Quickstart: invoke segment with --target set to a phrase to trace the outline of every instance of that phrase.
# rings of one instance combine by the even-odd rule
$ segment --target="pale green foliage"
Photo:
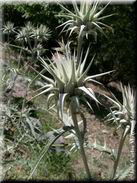
[[[132,90],[129,84],[128,87],[122,86],[122,84],[121,83],[121,87],[123,102],[121,103],[113,94],[114,98],[114,99],[111,98],[106,96],[109,100],[113,102],[113,105],[111,109],[111,113],[106,117],[108,117],[108,121],[112,121],[118,125],[118,128],[122,127],[124,129],[122,134],[121,137],[118,150],[116,162],[115,160],[114,164],[112,178],[113,179],[117,178],[117,179],[121,177],[124,176],[126,177],[130,170],[131,172],[134,168],[134,157],[135,153],[134,148],[134,132],[136,123],[135,118],[135,93],[133,89]],[[131,168],[119,173],[116,176],[116,172],[119,162],[123,147],[127,134],[129,134],[130,131],[130,140],[129,138],[130,146],[130,156]],[[131,169],[132,167],[132,170]],[[122,176],[121,175],[122,173]]]
[[[13,23],[12,22],[8,22],[4,25],[3,29],[3,33],[9,34],[15,32],[15,28]]]
[[[58,52],[56,56],[54,54],[53,57],[53,63],[49,58],[48,60],[50,64],[47,63],[44,59],[40,57],[40,61],[42,62],[44,69],[50,73],[53,78],[52,79],[43,75],[44,74],[38,73],[46,80],[47,84],[39,90],[43,90],[36,96],[46,93],[44,94],[49,94],[47,103],[51,103],[52,98],[53,99],[55,100],[57,104],[58,112],[60,111],[61,112],[61,116],[63,116],[63,111],[65,100],[68,99],[67,101],[72,98],[71,97],[75,96],[76,98],[77,107],[79,108],[80,106],[80,100],[81,96],[82,98],[87,105],[91,108],[91,106],[88,101],[87,97],[91,98],[93,100],[97,103],[99,103],[98,99],[96,97],[94,92],[91,88],[87,88],[85,85],[86,82],[89,81],[100,83],[93,78],[103,75],[110,73],[111,72],[108,72],[96,75],[90,76],[87,77],[87,73],[93,61],[95,56],[92,59],[89,64],[87,68],[85,68],[85,64],[88,56],[89,49],[88,49],[84,58],[83,60],[83,54],[81,54],[80,62],[77,64],[76,60],[77,60],[75,53],[72,56],[70,53],[69,43],[68,45],[64,47],[65,49],[65,54],[61,56]]]
[[[108,97],[113,103],[113,107],[111,108],[111,112],[112,113],[108,114],[108,120],[113,121],[117,123],[119,127],[121,126],[125,126],[129,125],[131,127],[131,131],[133,131],[135,124],[135,92],[131,88],[129,84],[128,87],[122,86],[122,84],[121,83],[121,88],[123,101],[124,102],[120,103],[117,98],[113,95],[114,96],[114,100]]]
[[[25,48],[28,53],[32,54],[32,57],[36,56],[37,58],[37,56],[42,54],[47,50],[43,48],[42,43],[44,40],[46,41],[50,38],[51,34],[51,32],[48,27],[47,27],[44,25],[42,25],[35,27],[34,26],[31,22],[28,22],[26,25],[19,30],[18,31],[16,36],[16,40],[20,43],[21,43],[24,48],[25,46]]]
[[[83,0],[85,1],[80,1],[80,6],[77,5],[75,1],[72,1],[73,6],[74,10],[74,13],[69,10],[62,5],[60,4],[61,7],[66,11],[65,14],[62,14],[58,16],[69,18],[68,19],[68,20],[60,26],[64,26],[65,27],[61,30],[64,31],[67,27],[67,32],[70,31],[70,35],[73,33],[71,32],[75,32],[80,36],[86,36],[87,39],[88,37],[89,36],[87,35],[92,34],[96,40],[98,30],[100,33],[105,35],[103,28],[107,28],[112,31],[112,28],[104,23],[101,21],[113,15],[111,14],[112,15],[101,16],[104,11],[108,5],[109,3],[100,10],[98,10],[99,5],[99,1],[87,1]]]
[[[63,39],[61,39],[63,40],[58,42],[59,46],[60,47],[55,47],[51,49],[58,51],[56,52],[61,52],[65,54],[65,49],[66,51],[67,43],[66,46]],[[71,42],[68,43],[71,44]]]
[[[29,22],[24,26],[26,27],[22,27],[21,30],[19,30],[17,35],[16,38],[18,41],[22,41],[27,42],[29,38],[30,39],[32,36],[32,32],[34,28],[32,24]]]
[[[33,30],[33,34],[32,37],[38,40],[41,39],[43,39],[47,41],[50,37],[51,36],[51,32],[48,27],[45,26],[45,25],[41,25],[38,27],[37,25],[37,28]]]
[[[17,33],[16,39],[20,41],[24,41],[27,42],[29,38],[30,39],[34,39],[34,40],[36,39],[40,41],[42,39],[48,40],[51,35],[51,32],[48,27],[44,26],[45,25],[40,25],[38,28],[38,25],[36,29],[29,21],[25,26],[26,27],[22,27],[20,31],[19,29],[18,35]]]

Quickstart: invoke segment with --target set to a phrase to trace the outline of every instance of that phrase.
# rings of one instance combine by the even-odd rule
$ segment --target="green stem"
[[[8,58],[10,61],[10,46],[9,48],[10,39],[9,32],[8,35]]]
[[[24,44],[22,42],[23,47],[11,44],[9,44],[9,46],[21,49],[29,53],[32,53],[30,51],[24,48]]]
[[[132,168],[131,175],[132,173],[134,177],[135,173],[134,171],[135,167],[135,134],[134,130],[135,130],[136,121],[134,119],[132,120],[131,121],[131,129],[129,143],[130,141],[130,151],[131,155],[130,158],[130,162],[132,166]]]
[[[79,63],[80,59],[81,51],[83,40],[83,38],[81,34],[79,37],[78,35],[78,41],[77,54],[77,65]]]
[[[85,137],[85,136],[87,128],[87,123],[86,118],[85,118],[83,113],[80,111],[80,115],[82,119],[83,123],[83,130],[82,134],[83,140]]]
[[[114,179],[116,174],[116,172],[119,162],[121,154],[125,140],[128,133],[130,129],[130,126],[127,126],[124,130],[121,137],[120,141],[117,155],[116,159],[114,163],[113,170],[112,179]]]
[[[91,176],[89,168],[87,161],[87,160],[83,144],[84,144],[84,141],[83,136],[80,131],[78,124],[77,118],[77,114],[75,102],[71,101],[71,106],[70,106],[72,118],[74,125],[74,127],[76,134],[77,135],[80,148],[80,152],[85,168],[88,178],[89,179],[91,179]]]

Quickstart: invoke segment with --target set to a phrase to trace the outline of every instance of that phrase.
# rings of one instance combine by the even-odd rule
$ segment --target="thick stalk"
[[[77,136],[80,148],[80,153],[85,167],[85,169],[89,180],[90,178],[91,180],[91,176],[87,161],[87,160],[84,148],[83,146],[84,142],[83,136],[80,131],[78,124],[77,118],[76,114],[77,116],[76,106],[74,102],[71,102],[71,106],[70,106],[72,118],[74,124],[74,128]]]
[[[121,154],[123,147],[126,137],[129,132],[130,128],[130,126],[127,126],[126,129],[125,128],[121,137],[121,139],[119,145],[118,151],[116,159],[114,163],[113,170],[112,179],[114,179],[116,174],[116,172],[119,162]]]
[[[10,62],[10,49],[9,45],[10,41],[10,36],[9,35],[10,33],[8,31],[8,58]]]
[[[130,140],[129,138],[130,146],[130,154],[131,152],[130,161],[132,168],[132,170],[130,172],[130,176],[134,177],[135,175],[135,170],[134,172],[135,168],[135,146],[134,141],[135,143],[135,138],[133,134],[131,135],[130,136]]]
[[[133,175],[134,177],[135,173],[134,171],[135,167],[135,131],[134,133],[135,129],[136,121],[135,120],[131,120],[131,129],[129,143],[130,141],[130,151],[131,155],[130,158],[130,162],[133,168],[132,167],[131,175]]]
[[[77,53],[77,65],[80,61],[81,49],[82,48],[83,38],[81,34],[79,37],[78,35],[78,40]]]

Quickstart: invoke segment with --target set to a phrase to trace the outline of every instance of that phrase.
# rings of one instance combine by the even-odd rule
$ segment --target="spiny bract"
[[[108,15],[104,16],[101,16],[104,11],[108,5],[109,3],[106,5],[100,10],[98,10],[99,8],[99,1],[83,1],[85,0],[81,1],[79,7],[78,4],[74,1],[72,1],[74,12],[71,11],[60,4],[60,5],[64,11],[65,10],[67,13],[59,15],[58,16],[67,18],[69,19],[58,27],[63,26],[62,32],[66,29],[67,33],[69,30],[70,32],[69,36],[74,32],[78,33],[79,37],[82,36],[86,36],[87,39],[88,37],[88,35],[91,34],[95,37],[95,41],[97,36],[97,31],[105,35],[103,28],[107,28],[112,31],[113,31],[111,27],[103,23],[102,20],[109,17],[113,15],[113,14]]]
[[[94,92],[91,88],[87,88],[84,84],[88,81],[90,81],[101,84],[97,81],[94,78],[107,74],[108,74],[113,71],[111,71],[87,77],[87,73],[93,61],[95,56],[94,55],[92,59],[86,69],[85,65],[89,51],[89,47],[88,49],[83,60],[83,56],[82,52],[81,55],[79,63],[76,62],[77,58],[75,54],[75,51],[73,55],[70,54],[70,48],[68,43],[65,47],[65,51],[64,55],[60,55],[58,52],[56,56],[54,54],[53,57],[53,61],[49,59],[48,58],[49,64],[42,58],[40,56],[40,61],[41,61],[45,71],[49,71],[48,72],[52,77],[53,78],[45,76],[41,73],[39,73],[46,81],[47,83],[41,88],[37,90],[43,90],[35,96],[35,97],[45,93],[46,94],[48,94],[47,104],[48,103],[54,98],[57,104],[58,111],[60,111],[62,116],[63,116],[63,110],[66,99],[68,99],[67,101],[72,100],[70,99],[74,96],[76,97],[77,105],[79,108],[80,99],[81,99],[92,109],[87,99],[88,96],[92,99],[97,103],[99,103],[98,99],[96,97]]]

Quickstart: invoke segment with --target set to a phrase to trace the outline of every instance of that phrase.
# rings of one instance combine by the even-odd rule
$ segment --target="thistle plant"
[[[19,30],[17,34],[16,39],[18,41],[23,45],[21,46],[26,48],[28,52],[32,54],[32,60],[35,56],[37,58],[38,55],[42,55],[40,54],[46,49],[42,49],[42,42],[43,40],[47,41],[50,37],[51,36],[51,32],[47,26],[43,25],[38,26],[35,28],[32,23],[28,22],[25,26],[20,29],[22,30]],[[40,48],[41,46],[41,50]]]
[[[109,3],[100,9],[99,5],[99,1],[80,1],[79,5],[74,1],[72,1],[74,11],[72,12],[64,6],[60,4],[60,6],[67,12],[58,16],[67,18],[68,20],[58,27],[63,27],[62,32],[64,31],[69,32],[69,37],[74,33],[78,35],[77,51],[72,51],[71,42],[67,41],[67,45],[63,41],[60,43],[60,48],[55,48],[56,52],[51,59],[49,58],[45,59],[40,56],[43,50],[42,44],[43,40],[46,41],[51,37],[51,31],[46,26],[42,25],[36,27],[29,22],[19,30],[15,31],[13,24],[8,22],[2,31],[9,34],[13,32],[17,34],[16,38],[22,45],[31,55],[33,60],[34,58],[38,58],[41,63],[43,68],[42,72],[38,73],[43,79],[45,82],[42,87],[37,90],[34,98],[46,93],[47,97],[47,111],[52,108],[58,115],[58,119],[63,123],[63,128],[56,130],[57,136],[51,141],[49,141],[42,151],[39,159],[29,178],[31,178],[39,163],[52,144],[62,135],[68,131],[66,138],[75,137],[76,142],[72,149],[76,147],[80,152],[87,175],[88,179],[91,179],[91,174],[85,151],[85,147],[90,147],[101,152],[106,152],[113,156],[114,160],[114,164],[112,172],[112,179],[118,179],[121,175],[116,174],[126,137],[130,133],[131,157],[131,165],[134,165],[134,131],[136,122],[135,119],[135,94],[130,86],[126,87],[121,86],[123,99],[123,103],[119,102],[117,98],[112,94],[113,98],[106,96],[105,97],[110,100],[113,104],[107,117],[109,122],[111,121],[117,124],[118,128],[122,128],[123,132],[120,141],[117,154],[110,148],[108,148],[105,140],[104,146],[97,144],[97,141],[86,144],[85,141],[85,136],[87,128],[87,122],[85,117],[81,110],[83,104],[93,110],[92,101],[98,105],[102,105],[101,104],[94,90],[86,85],[90,82],[97,84],[102,85],[96,78],[109,74],[114,71],[109,71],[104,73],[88,76],[88,72],[91,67],[93,62],[96,59],[94,54],[87,67],[86,65],[91,47],[88,47],[86,52],[82,47],[84,38],[88,39],[91,34],[96,42],[97,38],[98,32],[106,36],[105,29],[113,30],[111,27],[103,22],[107,18],[112,16],[113,14],[102,16]],[[8,111],[7,118],[12,117],[15,123],[19,120],[17,127],[21,134],[20,124],[26,131],[25,135],[23,135],[21,139],[26,135],[33,136],[33,139],[39,139],[39,132],[41,132],[40,126],[33,123],[33,118],[29,116],[29,114],[31,109],[24,108],[25,100],[23,102],[21,111],[18,111],[18,108],[13,108],[14,113],[11,117],[11,111]],[[49,76],[44,75],[43,71],[48,72]],[[58,53],[62,51],[62,54]],[[80,117],[81,121],[78,121]],[[34,80],[38,77],[36,76]],[[29,130],[26,130],[29,127]]]
[[[32,32],[34,28],[32,24],[29,22],[24,26],[26,27],[22,27],[20,31],[19,29],[17,36],[16,35],[16,40],[20,41],[21,42],[27,43],[29,41],[30,44],[30,39],[32,36]]]
[[[106,96],[107,98],[113,102],[113,106],[111,107],[111,111],[109,115],[108,113],[108,121],[111,121],[117,124],[118,126],[118,128],[123,128],[123,133],[120,141],[118,150],[117,157],[114,163],[112,178],[113,179],[117,178],[116,177],[116,172],[119,162],[123,147],[125,140],[128,134],[130,133],[131,156],[131,163],[134,167],[134,158],[135,154],[134,149],[134,132],[136,123],[135,118],[135,92],[131,88],[129,84],[128,87],[122,86],[122,83],[121,85],[121,89],[122,93],[123,103],[120,103],[117,98],[113,95],[114,99],[110,98]]]
[[[85,167],[88,177],[89,178],[91,177],[90,172],[87,161],[83,145],[84,143],[83,129],[81,132],[78,125],[77,114],[80,114],[80,105],[83,100],[92,110],[92,106],[89,104],[88,99],[91,99],[97,103],[97,104],[100,103],[97,98],[92,88],[87,88],[86,86],[86,82],[90,81],[101,84],[97,81],[94,79],[102,75],[109,74],[111,71],[91,76],[87,76],[87,73],[95,57],[94,55],[90,62],[90,63],[87,68],[85,68],[85,64],[88,56],[89,51],[89,47],[84,58],[82,52],[80,59],[79,64],[77,64],[77,57],[74,50],[73,56],[70,51],[69,42],[65,47],[65,53],[61,56],[58,52],[56,57],[54,56],[53,58],[54,62],[51,61],[53,60],[48,59],[49,63],[49,64],[42,58],[40,56],[40,60],[43,66],[45,71],[48,71],[52,78],[45,76],[41,73],[39,73],[44,80],[45,78],[46,84],[42,88],[38,89],[39,93],[34,97],[36,97],[42,94],[48,94],[47,102],[48,104],[52,104],[52,100],[53,100],[57,107],[58,115],[62,120],[64,123],[64,107],[66,103],[67,108],[70,110],[73,122],[73,127],[75,131],[77,138],[78,138],[80,150]],[[83,119],[83,123],[85,122]],[[82,125],[85,126],[85,124]],[[65,127],[65,122],[64,125]]]
[[[102,16],[102,15],[104,12],[109,3],[100,10],[98,10],[99,8],[99,1],[87,1],[83,0],[85,1],[80,1],[80,3],[79,7],[75,1],[72,1],[74,12],[72,12],[68,9],[64,7],[64,6],[60,4],[60,5],[64,11],[65,10],[66,13],[57,16],[68,18],[66,19],[69,19],[58,27],[63,26],[62,32],[66,29],[67,32],[71,32],[69,34],[70,37],[73,32],[74,32],[78,34],[78,50],[77,48],[78,56],[78,60],[79,60],[81,48],[84,35],[88,40],[88,35],[90,35],[90,34],[94,36],[95,40],[97,39],[97,32],[99,32],[104,35],[106,36],[105,32],[104,32],[103,28],[106,28],[112,31],[112,28],[106,24],[101,21],[103,20],[113,15],[113,14]]]
[[[92,88],[88,88],[86,85],[87,82],[93,82],[98,84],[102,84],[96,80],[96,78],[112,72],[112,71],[107,72],[91,76],[87,76],[89,70],[94,60],[95,54],[92,58],[88,66],[85,69],[85,66],[89,52],[89,46],[84,56],[83,49],[81,49],[83,37],[86,36],[87,39],[89,34],[97,35],[97,30],[104,34],[103,30],[101,26],[110,27],[100,21],[112,15],[101,17],[100,16],[103,12],[107,6],[107,5],[101,10],[97,12],[98,2],[88,4],[84,1],[83,3],[80,3],[80,10],[77,4],[73,1],[73,6],[76,13],[73,13],[64,7],[65,6],[60,5],[63,9],[67,11],[68,14],[60,15],[71,19],[61,25],[65,27],[61,30],[63,31],[68,26],[69,26],[67,31],[70,31],[70,36],[74,31],[78,33],[78,42],[77,51],[72,52],[70,49],[70,41],[65,46],[64,44],[62,48],[63,56],[57,52],[56,55],[53,55],[53,60],[49,59],[45,60],[40,56],[39,59],[44,67],[44,71],[47,71],[52,77],[48,77],[41,73],[38,74],[45,80],[45,86],[44,86],[35,92],[40,92],[34,97],[36,97],[42,94],[47,94],[47,104],[49,108],[52,103],[57,107],[57,112],[59,117],[64,124],[65,130],[67,128],[64,116],[65,110],[65,106],[69,110],[73,123],[68,127],[74,130],[73,131],[78,140],[78,148],[80,151],[81,156],[84,164],[88,179],[92,178],[91,177],[90,171],[87,160],[84,147],[84,138],[86,131],[86,120],[84,116],[81,112],[81,103],[84,102],[92,111],[92,107],[88,100],[90,99],[98,105],[100,103],[95,94]],[[80,114],[83,124],[83,129],[79,128],[78,114]]]
[[[13,23],[11,22],[7,22],[4,26],[2,30],[3,34],[7,35],[7,45],[8,47],[6,48],[9,48],[9,45],[11,40],[10,39],[11,37],[10,36],[12,33],[16,33],[16,30]],[[10,57],[10,48],[9,50],[9,59]]]
[[[2,29],[4,34],[8,34],[8,36],[12,33],[16,33],[14,25],[12,22],[8,22],[4,25],[3,29]],[[8,39],[8,41],[9,41],[9,40]]]
[[[45,26],[45,25],[41,25],[38,27],[37,25],[37,28],[32,31],[33,35],[31,36],[35,39],[39,41],[37,42],[41,42],[43,40],[47,41],[50,37],[51,36],[51,32],[48,27]]]
[[[109,71],[104,73],[98,74],[91,76],[87,76],[87,74],[92,64],[95,57],[95,55],[94,55],[86,69],[85,66],[89,51],[89,47],[84,58],[82,58],[83,56],[83,52],[81,55],[81,58],[78,65],[76,64],[77,58],[77,57],[75,53],[75,50],[73,55],[70,54],[70,52],[69,43],[65,48],[65,53],[66,54],[62,55],[57,52],[56,56],[53,55],[53,61],[49,59],[46,59],[49,61],[49,65],[42,57],[39,57],[40,60],[43,66],[45,71],[48,71],[52,78],[47,77],[43,74],[39,73],[42,77],[47,83],[46,85],[39,89],[37,90],[43,90],[34,97],[36,97],[42,94],[48,94],[50,90],[51,93],[52,91],[52,94],[50,93],[46,102],[51,104],[51,99],[57,99],[58,114],[60,113],[63,118],[63,110],[64,104],[66,100],[69,101],[69,98],[75,96],[77,97],[77,104],[80,104],[80,100],[79,96],[81,97],[82,95],[82,100],[91,108],[92,108],[88,101],[88,97],[89,97],[97,103],[99,103],[98,99],[96,97],[94,92],[91,88],[87,88],[85,84],[89,81],[99,84],[102,84],[96,80],[94,79],[96,78],[110,73],[114,71]]]
[[[81,2],[79,7],[73,0],[74,13],[64,7],[65,6],[59,5],[68,13],[66,14],[58,15],[60,16],[68,18],[69,20],[59,26],[64,26],[63,31],[67,28],[67,33],[69,30],[70,35],[74,32],[78,34],[78,40],[77,51],[70,51],[70,41],[65,46],[64,42],[60,44],[61,48],[55,49],[62,52],[62,55],[57,52],[56,55],[53,55],[52,60],[48,58],[45,60],[39,56],[39,59],[44,67],[43,71],[45,71],[49,73],[51,77],[46,76],[40,72],[39,74],[45,81],[45,85],[41,88],[35,91],[39,93],[33,97],[36,97],[42,94],[47,94],[47,104],[48,108],[57,107],[57,113],[59,118],[63,123],[64,129],[68,129],[69,132],[73,132],[78,141],[78,147],[84,164],[88,179],[90,179],[91,175],[84,147],[86,128],[86,119],[81,112],[81,103],[86,104],[92,111],[92,106],[89,102],[89,98],[97,104],[101,104],[92,88],[88,88],[86,84],[88,81],[95,83],[102,84],[96,80],[96,78],[112,72],[110,71],[103,73],[90,76],[87,76],[89,70],[95,58],[95,54],[92,58],[87,67],[85,67],[89,52],[90,48],[88,48],[85,54],[83,54],[82,43],[84,35],[87,39],[89,34],[92,34],[96,39],[98,30],[101,34],[106,35],[102,28],[108,28],[112,30],[112,28],[101,21],[109,17],[112,15],[101,16],[108,4],[98,11],[99,1],[87,2]],[[135,106],[134,101],[134,96],[133,92],[130,87],[126,88],[121,86],[123,98],[123,105],[118,101],[114,95],[114,99],[106,96],[114,105],[111,109],[111,113],[107,116],[109,120],[117,123],[119,128],[122,127],[123,131],[119,145],[118,152],[114,164],[112,176],[112,179],[115,179],[117,169],[119,162],[120,157],[125,140],[127,135],[130,130],[130,140],[132,148],[133,146],[133,140],[135,123],[134,110]],[[65,109],[68,109],[71,115],[70,119],[66,122]],[[81,117],[83,126],[82,130],[79,125],[82,124],[78,122],[78,113]],[[95,146],[102,151],[105,150],[100,147]],[[132,156],[133,154],[133,147],[132,149]],[[111,152],[110,148],[108,151]],[[71,124],[69,121],[71,119]]]

